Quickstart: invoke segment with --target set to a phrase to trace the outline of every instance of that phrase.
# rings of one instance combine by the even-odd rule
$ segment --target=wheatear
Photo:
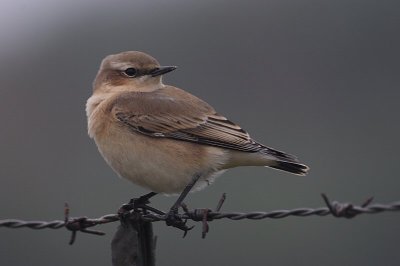
[[[219,175],[227,169],[239,166],[267,166],[299,175],[305,175],[309,168],[305,165],[299,163],[295,156],[267,147],[253,140],[246,131],[217,112],[207,103],[185,91],[162,83],[162,75],[174,70],[175,66],[161,66],[156,59],[144,53],[136,51],[128,51],[106,57],[102,62],[93,86],[93,94],[87,101],[86,110],[88,121],[88,130],[90,137],[94,138],[100,152],[106,161],[120,176],[152,191],[149,196],[159,193],[171,194],[182,193],[170,212],[175,212],[186,195],[191,189],[198,190],[211,183]]]

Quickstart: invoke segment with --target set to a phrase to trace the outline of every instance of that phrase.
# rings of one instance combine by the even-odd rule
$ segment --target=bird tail
[[[300,163],[294,162],[281,161],[277,160],[278,161],[275,161],[266,167],[269,167],[280,170],[292,173],[297,175],[304,176],[306,175],[309,169],[309,167],[305,165]]]
[[[309,167],[299,162],[296,156],[280,151],[267,147],[260,152],[263,154],[268,156],[270,161],[270,163],[266,166],[269,167],[274,168],[280,170],[303,176],[306,175],[309,170]]]

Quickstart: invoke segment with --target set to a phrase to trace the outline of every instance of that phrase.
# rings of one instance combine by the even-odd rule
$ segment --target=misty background
[[[0,12],[0,219],[13,218],[32,220],[63,219],[63,202],[70,203],[72,216],[96,217],[115,212],[121,204],[147,191],[119,178],[101,158],[93,141],[87,136],[85,103],[91,92],[91,84],[102,58],[109,54],[130,50],[144,51],[158,59],[161,64],[179,66],[177,70],[165,76],[164,82],[185,89],[213,105],[215,109],[246,129],[253,138],[269,146],[294,154],[312,168],[308,177],[300,177],[261,167],[244,167],[228,171],[207,189],[189,196],[186,202],[191,208],[202,207],[214,208],[223,192],[228,194],[222,211],[261,211],[322,206],[321,192],[327,193],[332,199],[359,203],[372,195],[380,204],[399,200],[400,98],[400,5],[398,1],[349,0],[329,1],[296,0],[242,1],[190,0],[72,1],[28,0],[18,1],[2,0]],[[398,248],[400,237],[398,213],[385,213],[377,215],[363,215],[351,220],[328,217],[289,218],[277,220],[245,221],[218,220],[210,223],[210,231],[205,240],[201,239],[200,223],[183,240],[181,232],[162,223],[154,223],[157,240],[157,265],[398,265],[400,258]],[[68,245],[70,233],[65,230],[0,229],[0,265],[111,265],[110,241],[118,225],[114,223],[98,227],[108,234],[102,237],[77,233],[77,242],[72,246]],[[153,206],[165,210],[177,199],[160,195],[152,199]]]

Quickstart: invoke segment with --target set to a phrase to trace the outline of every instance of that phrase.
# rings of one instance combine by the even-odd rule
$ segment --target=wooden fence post
[[[112,256],[112,266],[155,266],[155,260],[156,238],[153,234],[153,230],[152,223],[148,221],[144,221],[142,218],[141,213],[136,212],[128,217],[121,219],[121,222],[114,236],[111,244]]]

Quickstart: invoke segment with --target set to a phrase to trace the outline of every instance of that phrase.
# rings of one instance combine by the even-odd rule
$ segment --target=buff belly
[[[200,179],[193,190],[199,190],[212,182],[214,178],[223,172],[223,166],[227,160],[228,155],[223,149],[163,138],[156,138],[150,137],[137,133],[131,131],[127,132],[125,128],[111,128],[107,133],[100,136],[94,136],[95,141],[102,155],[107,162],[120,176],[129,180],[138,185],[158,193],[173,194],[180,193],[195,175],[201,175]]]

